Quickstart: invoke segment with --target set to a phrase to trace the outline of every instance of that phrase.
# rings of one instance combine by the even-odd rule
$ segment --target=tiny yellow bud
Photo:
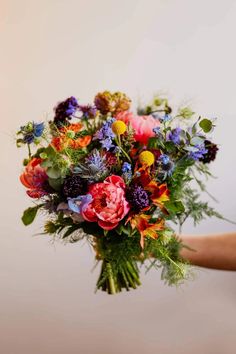
[[[127,128],[126,124],[123,121],[119,120],[115,120],[117,121],[113,122],[112,127],[112,131],[117,135],[121,135],[125,133],[127,129]]]
[[[139,156],[139,160],[142,165],[150,166],[154,164],[155,158],[153,153],[149,151],[145,151],[141,152]]]

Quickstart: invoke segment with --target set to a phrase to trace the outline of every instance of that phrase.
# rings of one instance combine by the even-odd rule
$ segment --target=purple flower
[[[124,162],[122,166],[122,172],[125,173],[132,171],[132,167],[130,163],[126,162]]]
[[[101,142],[102,148],[106,149],[108,152],[113,146],[114,148],[114,146],[111,139],[109,138],[108,138],[101,140]]]
[[[172,141],[173,143],[177,145],[180,144],[181,140],[180,133],[181,135],[182,129],[178,127],[174,129],[168,134],[168,140]]]
[[[195,145],[192,149],[192,151],[190,151],[189,156],[191,158],[196,161],[204,157],[204,156],[208,151],[205,146],[204,144],[200,145]]]
[[[91,203],[92,199],[93,199],[91,194],[86,194],[88,195],[82,195],[75,198],[68,198],[68,206],[70,210],[76,213],[80,213],[79,214],[87,209],[88,205]]]
[[[59,127],[65,124],[67,120],[71,118],[71,117],[76,111],[78,107],[78,102],[76,98],[72,96],[61,102],[54,108],[55,112],[54,123]]]
[[[106,165],[105,156],[101,156],[98,150],[94,150],[91,154],[86,160],[86,162],[89,168],[93,171],[106,171]]]
[[[149,197],[147,193],[143,188],[143,187],[138,185],[134,185],[127,190],[126,194],[126,198],[127,200],[130,204],[133,210],[137,213],[138,213],[142,210],[150,205],[150,201]]]
[[[132,178],[132,167],[130,163],[126,162],[124,162],[122,166],[122,176],[125,180],[126,181],[130,181]]]
[[[102,126],[96,133],[94,137],[95,140],[100,140],[100,143],[103,145],[101,146],[107,150],[107,151],[114,147],[113,142],[112,144],[112,139],[114,139],[115,135],[112,130],[111,125],[112,127],[112,123],[116,120],[113,118],[109,118],[108,120],[104,122]]]
[[[81,105],[77,108],[84,114],[82,115],[86,118],[93,118],[95,117],[97,113],[97,109],[96,106],[88,105]]]

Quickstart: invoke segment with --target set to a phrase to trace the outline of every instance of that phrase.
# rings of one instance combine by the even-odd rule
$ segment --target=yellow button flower
[[[142,165],[150,166],[154,164],[155,158],[153,153],[149,151],[145,151],[141,152],[139,156],[139,160]]]
[[[112,127],[112,131],[117,135],[121,135],[125,133],[127,129],[127,128],[126,124],[123,121],[119,120],[115,120],[117,121],[113,122]]]

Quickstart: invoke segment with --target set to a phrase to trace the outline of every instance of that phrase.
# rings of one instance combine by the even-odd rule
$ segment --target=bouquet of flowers
[[[165,97],[155,97],[149,105],[137,108],[137,114],[130,111],[131,101],[124,93],[107,91],[97,94],[92,105],[81,105],[75,97],[71,97],[60,103],[54,108],[54,116],[52,120],[44,123],[29,122],[17,132],[17,146],[27,146],[29,156],[23,161],[24,169],[19,181],[27,188],[26,194],[35,201],[33,206],[24,211],[22,221],[26,226],[32,223],[39,210],[48,216],[44,228],[44,233],[68,242],[77,242],[85,237],[94,249],[96,260],[101,263],[101,271],[96,287],[111,294],[140,286],[140,265],[145,263],[148,269],[155,267],[163,269],[160,277],[170,285],[180,283],[189,276],[191,267],[180,255],[180,250],[184,246],[171,225],[177,224],[181,227],[186,219],[191,217],[195,224],[205,217],[223,217],[205,202],[199,201],[200,191],[206,191],[201,175],[210,176],[208,164],[215,159],[218,148],[206,135],[213,131],[214,121],[197,115],[188,107],[183,107],[174,111]]]

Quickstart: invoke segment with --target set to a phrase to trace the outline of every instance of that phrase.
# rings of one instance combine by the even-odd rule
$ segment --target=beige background
[[[0,123],[1,165],[0,182],[1,192],[0,285],[0,354],[119,354],[124,353],[197,354],[232,354],[236,352],[236,282],[236,273],[203,270],[199,272],[197,280],[178,290],[165,287],[159,280],[160,273],[153,271],[143,278],[143,287],[139,290],[111,297],[101,293],[94,294],[94,286],[98,271],[91,273],[93,265],[93,254],[85,244],[79,244],[66,246],[59,244],[52,245],[47,237],[34,236],[42,225],[42,219],[31,227],[25,228],[20,221],[22,210],[31,203],[17,179],[21,170],[20,163],[24,153],[14,147],[14,131],[27,120],[41,120],[48,116],[56,102],[71,95],[76,95],[84,102],[90,101],[98,90],[109,89],[125,90],[133,98],[150,96],[155,91],[162,89],[168,92],[173,102],[191,101],[196,110],[212,117],[219,117],[215,138],[221,147],[218,159],[211,169],[219,178],[209,182],[209,189],[220,201],[218,209],[230,218],[236,218],[235,162],[235,144],[236,46],[235,42],[236,24],[236,1],[184,0],[109,0],[90,1],[74,0],[0,0],[0,19],[0,78]],[[216,220],[206,220],[196,231],[190,222],[185,227],[185,232],[214,232],[235,230],[235,226]]]

